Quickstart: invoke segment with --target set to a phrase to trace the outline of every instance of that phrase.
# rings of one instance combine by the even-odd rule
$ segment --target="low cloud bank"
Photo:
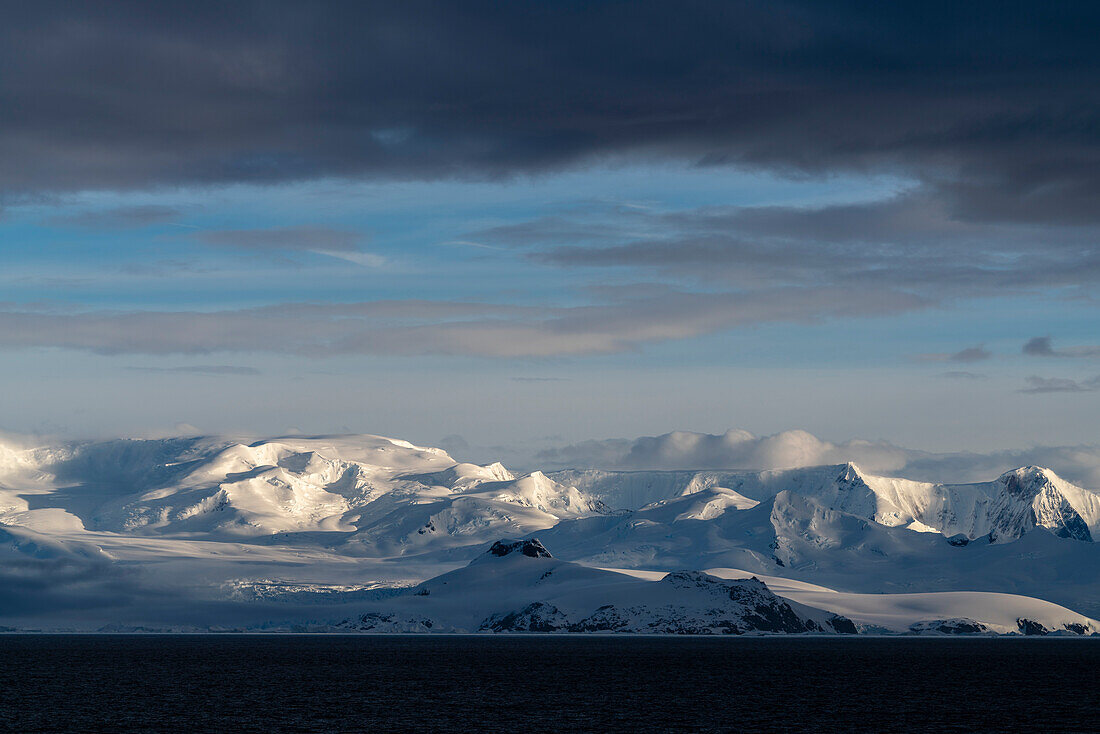
[[[535,458],[535,463],[549,468],[562,467],[644,470],[703,469],[765,470],[840,463],[851,461],[872,472],[891,474],[922,481],[965,482],[989,480],[1008,470],[1026,465],[1038,465],[1050,468],[1064,478],[1088,488],[1100,488],[1100,445],[1042,447],[986,453],[933,453],[904,448],[886,442],[855,439],[839,443],[827,441],[803,430],[790,430],[767,436],[756,436],[744,430],[731,430],[719,435],[682,431],[633,439],[592,440],[542,451]]]

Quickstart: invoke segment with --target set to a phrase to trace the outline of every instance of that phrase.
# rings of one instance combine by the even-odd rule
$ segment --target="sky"
[[[0,431],[72,437],[363,432],[395,436],[476,456],[578,457],[586,442],[688,431],[718,437],[733,428],[766,437],[799,428],[838,446],[855,439],[934,452],[997,452],[1037,446],[1095,445],[1100,407],[1100,59],[1094,48],[1100,8],[1090,3],[414,2],[396,3],[4,3],[0,35],[0,347]]]

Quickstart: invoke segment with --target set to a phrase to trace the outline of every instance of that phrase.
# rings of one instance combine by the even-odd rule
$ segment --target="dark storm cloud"
[[[742,164],[795,172],[886,169],[922,180],[960,221],[1095,222],[1100,216],[1100,57],[1094,52],[1100,9],[1095,3],[623,2],[410,2],[213,2],[8,3],[0,30],[0,189],[12,196],[52,190],[147,187],[160,184],[280,181],[324,176],[481,177],[551,169],[608,156],[670,156],[705,165]]]
[[[85,611],[124,607],[134,601],[135,584],[125,573],[103,561],[77,558],[45,558],[21,557],[10,554],[0,568],[0,618],[38,615],[42,613],[62,613],[77,610]]]

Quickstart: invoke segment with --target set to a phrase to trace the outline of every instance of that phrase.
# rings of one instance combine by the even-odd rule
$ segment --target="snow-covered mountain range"
[[[0,626],[95,629],[106,625],[182,628],[290,626],[382,630],[731,631],[839,631],[827,621],[840,616],[862,631],[1100,631],[1089,616],[1100,612],[1100,495],[1067,482],[1048,469],[1026,466],[981,484],[937,484],[871,475],[852,463],[761,472],[572,470],[515,475],[499,463],[482,466],[457,461],[442,450],[376,436],[294,436],[244,443],[218,437],[107,441],[47,446],[0,445],[0,589]],[[485,554],[499,539],[537,537],[554,558]],[[784,629],[767,629],[765,607],[789,622]]]

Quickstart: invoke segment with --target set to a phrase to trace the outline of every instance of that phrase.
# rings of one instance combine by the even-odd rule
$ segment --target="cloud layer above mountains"
[[[756,436],[744,430],[730,430],[722,435],[682,431],[634,439],[593,440],[543,451],[535,457],[534,464],[555,467],[642,470],[718,469],[729,470],[769,470],[853,462],[868,471],[925,481],[954,482],[987,481],[1008,470],[1028,465],[1049,467],[1064,478],[1089,488],[1100,488],[1100,445],[1046,447],[986,453],[934,453],[907,449],[887,443],[855,439],[839,443],[828,442],[802,430],[790,430],[767,436]]]

